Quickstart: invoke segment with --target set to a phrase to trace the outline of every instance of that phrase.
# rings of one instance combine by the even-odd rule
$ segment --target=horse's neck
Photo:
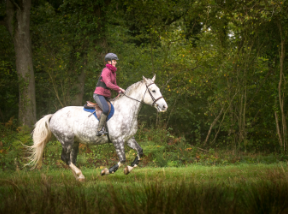
[[[125,97],[124,95],[123,97],[116,101],[118,106],[119,105],[122,108],[124,108],[130,112],[130,114],[136,115],[134,116],[137,117],[141,108],[142,104],[143,103],[141,103],[145,92],[145,85],[140,85],[140,86],[133,90],[129,91],[126,95],[132,98]],[[135,100],[132,99],[137,99]],[[140,101],[141,101],[141,102],[137,102]]]

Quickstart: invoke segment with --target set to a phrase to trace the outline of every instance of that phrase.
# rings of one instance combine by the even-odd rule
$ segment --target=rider
[[[111,97],[111,93],[109,89],[115,90],[119,93],[125,93],[125,90],[119,87],[116,82],[116,73],[117,69],[116,67],[117,61],[115,60],[119,60],[116,54],[112,53],[108,53],[105,57],[106,67],[104,68],[103,69],[99,79],[98,80],[95,91],[94,92],[93,97],[96,102],[102,110],[103,111],[99,119],[99,122],[97,130],[97,136],[106,135],[107,133],[105,130],[104,126],[109,112],[109,107],[106,100]]]

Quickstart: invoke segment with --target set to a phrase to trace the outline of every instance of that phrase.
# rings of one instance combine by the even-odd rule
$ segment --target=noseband
[[[143,102],[143,100],[147,90],[148,90],[149,93],[151,98],[152,98],[153,102],[152,104],[153,108],[155,104],[159,99],[163,98],[163,96],[161,96],[158,98],[156,100],[149,89],[149,85],[150,86],[154,84],[156,83],[152,83],[148,85],[146,83],[145,86],[146,84],[146,89],[144,94],[142,100],[140,101],[134,98],[128,96],[124,93],[123,92],[124,96],[125,96],[136,101],[141,102],[139,103]]]

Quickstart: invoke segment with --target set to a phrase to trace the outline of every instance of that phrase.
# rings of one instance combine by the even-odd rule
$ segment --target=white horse
[[[113,173],[126,161],[124,147],[126,141],[128,146],[137,151],[137,156],[130,166],[126,166],[124,170],[124,174],[129,174],[133,168],[137,166],[140,159],[143,154],[143,149],[139,146],[134,137],[137,131],[137,119],[142,103],[154,106],[158,112],[165,112],[168,106],[155,82],[156,76],[151,79],[147,79],[143,76],[143,80],[131,85],[126,91],[125,95],[121,95],[113,101],[111,101],[115,108],[114,116],[107,121],[107,127],[109,132],[109,136],[96,136],[98,123],[99,122],[94,116],[88,117],[91,113],[84,111],[82,106],[71,106],[60,109],[54,114],[50,114],[45,116],[36,123],[33,133],[33,138],[34,144],[29,149],[31,153],[29,165],[35,167],[41,162],[44,149],[52,134],[57,138],[62,145],[62,151],[61,158],[71,169],[77,180],[83,181],[85,178],[80,169],[76,167],[76,162],[79,143],[97,145],[113,142],[119,159],[118,163],[109,169],[106,168],[101,171],[101,175],[105,175]]]

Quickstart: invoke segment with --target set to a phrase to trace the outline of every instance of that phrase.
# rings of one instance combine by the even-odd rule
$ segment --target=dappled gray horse
[[[108,169],[106,168],[101,171],[101,175],[105,175],[113,173],[126,161],[124,147],[126,141],[128,146],[137,151],[137,155],[132,163],[124,168],[124,173],[127,174],[136,167],[143,154],[143,150],[136,141],[134,137],[137,131],[137,119],[142,103],[154,106],[158,112],[165,112],[168,106],[161,93],[160,90],[154,82],[156,77],[155,76],[151,79],[147,79],[143,76],[143,80],[131,85],[126,91],[125,95],[121,95],[112,102],[115,110],[114,115],[107,123],[107,127],[109,132],[109,136],[96,136],[98,121],[94,116],[88,117],[91,113],[84,111],[82,106],[71,106],[60,109],[54,114],[50,114],[45,116],[36,123],[33,133],[33,138],[34,144],[27,148],[31,151],[30,162],[28,165],[35,167],[41,162],[44,149],[52,134],[59,140],[62,145],[62,150],[61,159],[72,169],[73,173],[77,180],[84,180],[85,178],[80,169],[76,167],[76,162],[79,143],[96,145],[108,143],[112,142],[114,145],[120,162]]]

